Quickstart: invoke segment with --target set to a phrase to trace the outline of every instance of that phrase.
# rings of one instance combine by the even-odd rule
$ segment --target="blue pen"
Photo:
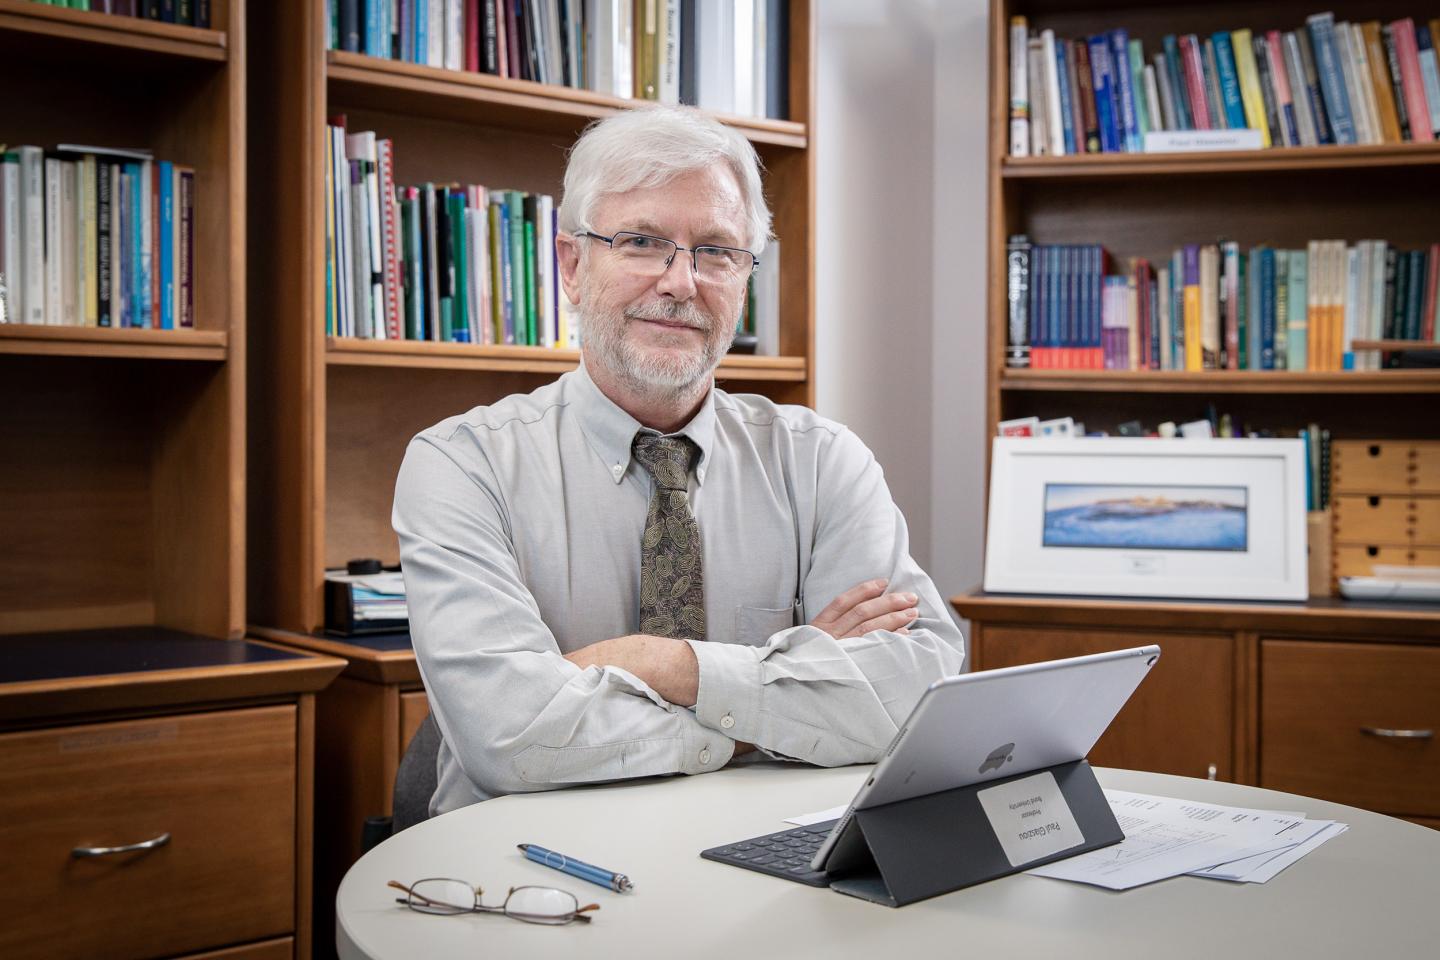
[[[527,859],[578,878],[610,889],[616,892],[628,892],[634,889],[634,885],[625,875],[600,868],[565,856],[533,844],[517,844]]]

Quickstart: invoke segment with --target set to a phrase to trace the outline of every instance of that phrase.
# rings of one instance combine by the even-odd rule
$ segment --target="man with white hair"
[[[398,477],[392,522],[399,537],[415,650],[442,738],[433,814],[502,794],[643,776],[715,771],[740,756],[785,758],[829,766],[876,760],[928,684],[961,668],[964,642],[930,580],[909,555],[907,529],[871,453],[851,432],[807,409],[716,389],[712,374],[732,342],[749,277],[764,249],[770,226],[754,150],[740,134],[687,107],[630,110],[591,126],[575,145],[566,170],[556,249],[563,289],[581,316],[582,367],[539,389],[446,420],[413,438]]]

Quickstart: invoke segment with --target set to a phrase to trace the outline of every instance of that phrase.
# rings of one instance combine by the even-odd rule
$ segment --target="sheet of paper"
[[[838,820],[845,812],[849,804],[811,813],[803,814],[788,818],[784,822],[800,826],[807,826],[817,823],[832,820]]]
[[[1126,837],[1121,843],[1027,871],[1034,875],[1081,882],[1121,890],[1289,846],[1288,840],[1276,840],[1275,813],[1106,789],[1106,796]]]
[[[1243,876],[1238,878],[1238,882],[1257,883],[1265,883],[1324,843],[1348,830],[1348,824],[1336,822],[1317,821],[1327,824],[1305,841],[1272,854],[1265,855],[1257,859],[1264,862]],[[1202,871],[1196,876],[1207,876]]]
[[[1264,866],[1267,862],[1304,842],[1334,822],[1302,819],[1296,821],[1287,816],[1277,816],[1274,821],[1276,825],[1275,839],[1286,841],[1285,846],[1276,850],[1194,871],[1193,875],[1237,881],[1244,880],[1246,876]]]

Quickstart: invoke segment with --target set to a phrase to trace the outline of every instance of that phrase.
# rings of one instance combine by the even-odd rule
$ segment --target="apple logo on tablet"
[[[1013,758],[1012,754],[1016,743],[1010,742],[1001,745],[992,751],[978,769],[978,773],[982,774],[1001,769],[1004,763],[1011,761]]]

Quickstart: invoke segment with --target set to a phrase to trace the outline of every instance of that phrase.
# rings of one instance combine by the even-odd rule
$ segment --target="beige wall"
[[[977,0],[819,0],[817,276],[817,405],[821,413],[849,425],[874,451],[911,528],[913,552],[947,598],[979,582],[983,570],[984,332],[985,248],[986,4]]]

